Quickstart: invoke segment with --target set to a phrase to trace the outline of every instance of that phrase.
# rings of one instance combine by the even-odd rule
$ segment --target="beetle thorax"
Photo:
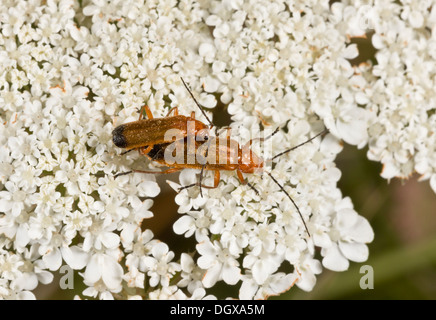
[[[248,149],[243,148],[240,150],[239,163],[239,168],[242,172],[247,173],[253,173],[258,170],[262,168],[263,168],[264,164],[263,159],[255,154],[255,153]]]

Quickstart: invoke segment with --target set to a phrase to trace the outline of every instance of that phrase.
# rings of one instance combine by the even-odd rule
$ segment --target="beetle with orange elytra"
[[[119,125],[112,131],[113,140],[114,144],[118,147],[126,149],[128,151],[137,149],[138,150],[143,149],[142,154],[147,154],[155,144],[160,144],[173,141],[165,139],[165,135],[168,130],[175,129],[179,130],[183,137],[190,135],[196,136],[203,135],[203,139],[207,140],[208,132],[214,126],[202,108],[198,105],[200,110],[210,124],[209,126],[200,121],[195,118],[195,113],[193,110],[190,116],[178,115],[178,107],[171,108],[166,116],[162,118],[154,118],[152,113],[148,106],[144,105],[139,112],[139,120]],[[149,118],[145,119],[145,114]],[[174,115],[170,116],[171,112]],[[147,147],[146,150],[142,148]],[[181,79],[185,85],[184,81]]]

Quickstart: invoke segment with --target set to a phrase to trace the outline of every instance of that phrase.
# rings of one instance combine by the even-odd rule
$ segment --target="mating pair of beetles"
[[[218,144],[220,139],[211,139],[209,132],[214,126],[189,89],[186,83],[181,79],[194,101],[210,125],[207,125],[196,119],[194,110],[189,116],[179,115],[177,107],[172,108],[164,118],[154,118],[148,106],[141,107],[138,121],[123,124],[115,128],[112,133],[114,145],[127,150],[123,154],[133,150],[138,150],[140,154],[144,155],[150,159],[167,167],[164,171],[155,171],[133,170],[117,174],[115,177],[136,172],[150,174],[164,174],[176,172],[186,168],[201,169],[199,183],[182,187],[178,191],[198,185],[202,194],[201,188],[217,188],[220,181],[220,170],[235,171],[242,184],[246,184],[257,193],[259,192],[244,178],[243,173],[263,172],[264,161],[251,150],[249,149],[254,139],[250,140],[245,146],[241,147],[227,135],[226,144]],[[225,153],[225,161],[219,163],[208,161],[181,162],[167,163],[165,154],[177,142],[182,146],[184,159],[188,158],[191,153],[197,153],[203,147],[202,153],[205,160],[211,151],[221,158]],[[306,231],[310,237],[309,231],[297,204],[271,174],[265,171],[293,203],[303,222]],[[213,186],[202,185],[203,170],[211,170],[215,172]],[[275,155],[272,160],[301,146],[326,133],[327,129],[320,133],[300,144]],[[177,129],[181,136],[180,141],[175,141],[173,136],[164,134],[172,129]],[[266,138],[256,139],[261,140],[268,139],[278,131],[277,129],[273,134]],[[194,138],[194,144],[190,146],[189,139]],[[236,145],[236,153],[229,147]],[[201,139],[195,139],[196,135],[201,135]]]

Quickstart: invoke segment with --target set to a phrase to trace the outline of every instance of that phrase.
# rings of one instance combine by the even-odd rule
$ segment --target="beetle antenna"
[[[182,186],[176,190],[178,191],[176,192],[180,193],[182,190],[190,188],[195,186],[199,186],[198,185],[197,183],[193,183],[193,184]]]
[[[118,173],[114,175],[114,179],[115,179],[120,176],[129,174],[135,172],[133,171],[128,171],[126,172]]]
[[[202,108],[200,104],[198,103],[193,94],[186,83],[185,82],[181,76],[181,79],[185,87],[189,93],[200,110],[211,126],[211,128],[215,126],[213,124],[205,112]]]
[[[202,188],[202,182],[204,170],[206,166],[207,162],[208,153],[209,151],[210,145],[212,141],[208,139],[207,144],[207,148],[205,152],[205,156],[204,156],[206,161],[202,166],[201,168],[199,180],[200,193],[201,197],[203,197]]]
[[[296,149],[300,147],[305,144],[310,142],[319,136],[323,135],[329,132],[328,129],[326,129],[324,130],[313,137],[300,144],[282,152],[276,155],[270,159],[268,160],[273,160],[283,155],[284,154],[291,152],[291,151]]]
[[[303,216],[299,208],[296,203],[289,194],[284,188],[272,175],[272,174],[266,171],[265,171],[277,185],[286,195],[291,201],[297,210],[298,213],[304,225],[306,231],[309,236],[310,238],[311,236],[307,226]]]

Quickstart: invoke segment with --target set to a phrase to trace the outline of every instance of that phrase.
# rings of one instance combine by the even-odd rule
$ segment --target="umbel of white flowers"
[[[362,1],[293,1],[189,1],[17,0],[4,2],[0,8],[0,262],[0,297],[6,299],[31,299],[37,285],[53,282],[53,273],[65,267],[82,279],[87,288],[80,295],[99,298],[194,299],[214,298],[214,286],[221,281],[240,290],[237,299],[257,299],[279,294],[294,285],[312,291],[323,268],[346,271],[351,261],[362,262],[368,258],[367,244],[375,237],[368,221],[355,211],[351,200],[336,187],[341,174],[334,161],[344,142],[361,148],[368,145],[368,158],[384,164],[383,178],[406,177],[416,170],[436,191],[435,150],[435,86],[436,8],[431,1],[381,1],[362,8]],[[183,115],[198,110],[180,80],[182,75],[206,111],[219,103],[227,105],[234,139],[242,146],[263,128],[282,128],[271,140],[271,155],[295,146],[327,127],[331,133],[279,158],[270,170],[298,206],[311,234],[309,238],[293,203],[273,181],[254,174],[245,176],[259,193],[242,184],[234,172],[222,173],[219,188],[206,190],[201,198],[198,188],[185,189],[175,197],[180,215],[173,227],[175,234],[196,240],[196,247],[176,256],[171,245],[159,241],[147,227],[146,220],[161,209],[152,205],[161,188],[152,175],[131,174],[114,179],[113,174],[143,165],[144,158],[133,152],[121,157],[111,140],[111,131],[119,124],[138,119],[137,109],[146,102],[156,118],[165,116],[170,108],[177,106]],[[360,54],[350,38],[371,33],[376,61],[353,66],[349,61]],[[194,171],[184,170],[174,188],[198,182]],[[210,185],[213,178],[207,173],[203,180]]]

